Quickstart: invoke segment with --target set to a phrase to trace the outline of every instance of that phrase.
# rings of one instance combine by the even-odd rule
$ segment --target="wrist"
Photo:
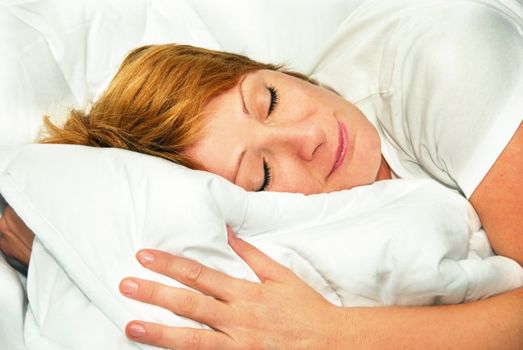
[[[330,344],[327,344],[329,349],[361,349],[361,340],[359,328],[360,323],[358,319],[358,313],[355,308],[334,306],[332,328],[334,331],[331,335]]]

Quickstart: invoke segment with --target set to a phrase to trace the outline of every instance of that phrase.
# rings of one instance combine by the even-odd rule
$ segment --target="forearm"
[[[480,350],[518,350],[523,349],[523,287],[518,290],[484,300],[467,304],[424,307],[349,308],[339,310],[346,314],[345,318],[349,332],[342,333],[344,338],[338,344],[356,344],[356,346],[342,346],[338,348],[363,349],[367,350],[422,349],[429,350],[433,349]]]
[[[508,144],[470,198],[472,204],[480,217],[482,224],[488,235],[489,240],[497,254],[512,258],[523,266],[523,186],[521,186],[521,174],[523,170],[523,122]]]

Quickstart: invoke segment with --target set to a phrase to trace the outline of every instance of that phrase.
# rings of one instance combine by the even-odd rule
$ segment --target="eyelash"
[[[271,181],[272,176],[270,167],[265,159],[263,159],[263,166],[264,180],[258,192],[265,191],[269,188]],[[274,86],[270,85],[267,88],[270,94],[270,102],[268,112],[268,116],[273,112],[277,105],[279,100],[279,94],[277,89]]]
[[[270,94],[270,103],[268,111],[268,115],[270,115],[276,107],[278,103],[279,99],[279,95],[278,91],[274,86],[270,85],[267,88]]]
[[[268,188],[271,182],[272,175],[271,173],[271,169],[265,159],[263,159],[263,164],[264,180],[262,186],[257,191],[257,192],[266,191]]]

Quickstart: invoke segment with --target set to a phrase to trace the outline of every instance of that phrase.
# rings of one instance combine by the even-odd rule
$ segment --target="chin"
[[[346,175],[340,174],[343,178],[348,180],[344,181],[339,184],[335,185],[337,189],[332,191],[341,190],[345,190],[360,186],[363,186],[372,184],[376,181],[376,177],[379,167],[379,162],[377,167],[376,167],[375,171],[371,171],[364,174],[356,174],[348,172]]]

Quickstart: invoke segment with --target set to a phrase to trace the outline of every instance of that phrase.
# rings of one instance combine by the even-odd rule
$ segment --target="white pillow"
[[[333,303],[340,305],[361,305],[454,303],[482,298],[523,285],[523,271],[517,263],[505,258],[493,256],[484,232],[480,231],[477,216],[464,198],[434,182],[423,180],[392,180],[350,190],[310,196],[285,193],[249,193],[213,174],[190,170],[161,159],[121,150],[59,145],[29,145],[0,158],[0,192],[37,235],[29,270],[27,291],[30,305],[25,324],[26,345],[33,349],[54,348],[60,344],[65,348],[85,349],[102,348],[121,349],[133,347],[123,334],[124,325],[131,319],[141,319],[181,326],[200,326],[160,308],[126,299],[118,291],[118,283],[125,276],[135,276],[159,281],[172,285],[180,284],[142,268],[134,258],[134,252],[144,247],[154,247],[192,258],[237,277],[256,281],[256,276],[227,245],[225,223],[230,224],[238,234],[290,268]]]
[[[206,0],[189,0],[195,9],[204,21],[224,50],[242,53],[261,61],[287,64],[290,68],[307,73],[311,68],[314,59],[330,37],[334,33],[341,23],[363,0],[259,0],[255,1],[231,0],[210,1]]]
[[[63,116],[72,107],[83,108],[104,89],[127,53],[134,48],[143,44],[173,42],[197,45],[216,49],[220,48],[200,18],[185,0],[127,1],[123,0],[64,1],[58,0],[14,0],[0,8],[0,30],[3,34],[0,44],[0,107],[0,150],[33,141],[42,123],[43,115]]]
[[[90,1],[34,0],[12,0],[0,6],[0,30],[2,37],[0,46],[0,150],[30,142],[36,138],[41,127],[43,114],[48,114],[61,119],[71,107],[84,108],[105,88],[123,59],[130,50],[144,44],[172,42],[240,52],[260,59],[289,64],[293,68],[306,70],[317,52],[345,17],[361,0],[331,0],[324,2],[293,0],[280,1],[254,0],[249,1],[227,0],[216,1],[186,0],[94,0]]]

